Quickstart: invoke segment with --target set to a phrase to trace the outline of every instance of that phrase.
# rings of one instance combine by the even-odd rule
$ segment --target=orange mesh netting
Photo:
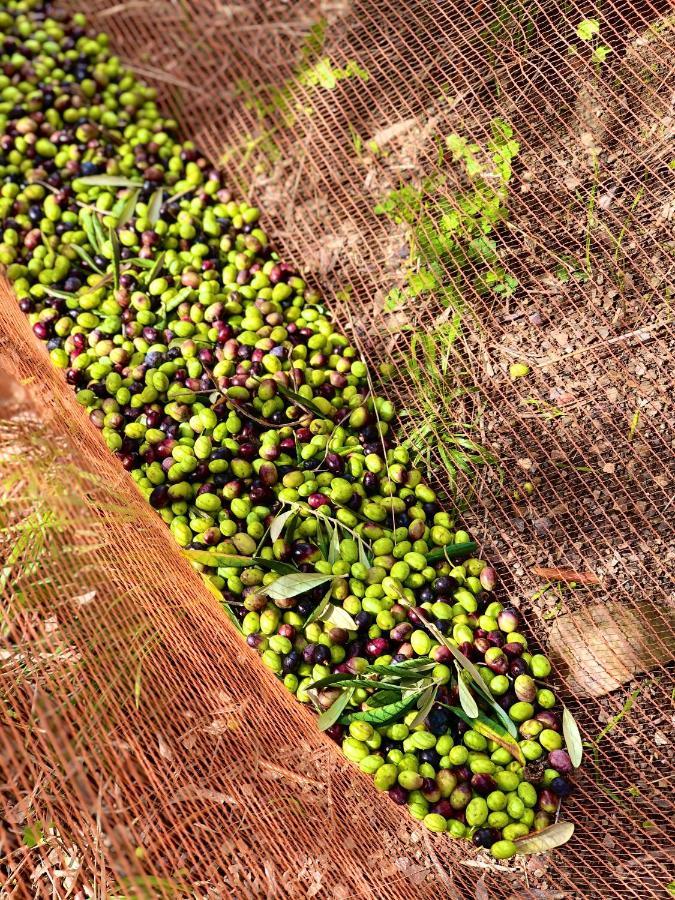
[[[492,3],[301,2],[228,5],[210,1],[94,3],[84,10],[135,72],[159,88],[166,111],[230,173],[233,188],[254,196],[279,247],[323,289],[327,304],[371,364],[394,364],[387,391],[403,410],[402,432],[438,487],[454,501],[501,578],[501,596],[522,609],[531,632],[553,652],[557,687],[582,728],[588,751],[563,814],[577,826],[573,841],[553,854],[493,864],[466,844],[429,833],[377,793],[249,650],[104,445],[35,338],[6,285],[0,297],[0,365],[19,380],[0,431],[0,556],[3,560],[1,877],[5,896],[154,897],[661,897],[673,881],[672,832],[673,466],[674,79],[675,20],[669,3],[607,2],[597,6],[532,0]],[[492,214],[478,208],[470,175],[476,163],[495,184]],[[515,142],[510,165],[501,168],[485,153],[496,133]]]

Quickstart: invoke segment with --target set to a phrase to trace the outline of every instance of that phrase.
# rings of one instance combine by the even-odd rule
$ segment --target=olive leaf
[[[192,549],[182,551],[188,559],[214,568],[223,567],[246,567],[253,564],[253,558],[249,557],[233,555],[228,555],[205,550],[196,550]]]
[[[562,724],[563,734],[568,753],[573,766],[576,768],[580,767],[583,755],[583,747],[581,735],[577,724],[572,714],[566,706],[563,710]]]
[[[352,699],[354,689],[350,688],[342,691],[340,695],[336,698],[329,708],[324,711],[319,717],[317,723],[320,731],[325,731],[336,723]]]
[[[70,300],[78,296],[73,293],[71,293],[52,288],[48,286],[44,286],[44,291],[49,295],[61,299]]]
[[[330,539],[327,557],[328,562],[332,565],[339,559],[340,553],[340,538],[338,528],[333,526],[330,531]]]
[[[410,724],[411,729],[423,723],[429,714],[435,702],[438,689],[438,684],[431,684],[420,696],[417,705],[419,711],[415,718]]]
[[[306,592],[333,579],[333,575],[327,575],[315,572],[311,573],[296,572],[291,574],[284,575],[259,591],[266,594],[273,600],[279,600],[288,599]]]
[[[477,690],[482,699],[489,705],[501,722],[506,731],[516,740],[518,736],[518,732],[515,723],[510,718],[508,714],[496,701],[490,694],[486,695],[481,691]]]
[[[517,742],[507,731],[480,712],[476,717],[469,717],[462,708],[444,705],[474,730],[488,739],[493,741],[505,749],[521,764],[525,765],[526,761]]]
[[[155,190],[150,198],[148,205],[147,218],[150,226],[154,228],[160,218],[163,201],[163,188],[160,187]]]
[[[132,189],[124,200],[117,218],[117,227],[120,228],[124,227],[131,219],[135,211],[140,192],[138,188]]]
[[[432,563],[449,557],[466,556],[476,551],[477,545],[474,541],[460,543],[451,543],[432,550],[425,555],[427,562]]]
[[[68,245],[73,248],[89,267],[102,276],[104,274],[103,270],[97,265],[89,253],[82,247],[74,243]]]
[[[360,535],[358,535],[357,543],[358,547],[359,561],[361,564],[367,568],[370,568],[371,564],[366,551],[365,546],[362,539]]]
[[[475,665],[448,640],[436,626],[425,618],[420,617],[428,631],[444,646],[449,650],[457,662],[471,677],[480,696],[495,712],[502,722],[507,731],[515,738],[517,737],[517,729],[506,713],[493,698],[487,685]]]
[[[489,696],[489,689],[487,685],[475,665],[460,651],[449,640],[436,626],[425,618],[423,621],[425,626],[438,642],[449,650],[458,664],[468,673],[479,688]]]
[[[518,838],[514,841],[518,854],[534,854],[543,853],[561,846],[568,842],[574,833],[575,827],[572,823],[560,821],[538,832]]]
[[[415,693],[403,698],[396,702],[372,709],[361,710],[343,717],[340,721],[345,724],[355,721],[364,721],[376,727],[382,727],[397,721],[416,705],[420,693]]]
[[[345,630],[358,630],[358,625],[351,616],[342,608],[331,603],[329,603],[323,613],[320,617],[323,622]]]
[[[291,516],[295,515],[297,511],[296,506],[292,506],[287,510],[283,511],[276,516],[271,524],[269,532],[271,541],[274,542],[281,536],[284,526]]]
[[[163,250],[157,257],[148,273],[146,281],[147,284],[150,284],[159,273],[161,269],[164,262],[165,254]]]
[[[190,549],[182,551],[188,559],[215,568],[244,568],[257,565],[271,570],[283,575],[298,571],[291,565],[277,560],[260,557],[250,557],[224,554],[211,551]]]
[[[121,262],[119,238],[115,229],[114,230],[111,225],[109,228],[109,238],[112,250],[113,275],[114,283],[114,290],[118,292],[120,285],[120,266]]]
[[[97,243],[101,253],[105,242],[109,236],[104,232],[101,220],[99,214],[92,214],[92,226],[97,236]]]
[[[397,701],[400,696],[400,692],[395,688],[390,687],[379,691],[368,698],[368,704],[370,708],[376,708],[388,705]]]
[[[353,675],[349,673],[338,673],[333,675],[327,676],[312,683],[309,687],[314,690],[319,690],[333,685],[356,686],[375,688],[379,687],[378,682]],[[387,685],[387,689],[396,690],[401,690],[392,685]]]
[[[457,680],[460,704],[465,713],[472,719],[478,718],[479,710],[475,700],[468,688],[460,670],[459,665],[455,662],[458,676]]]
[[[274,559],[270,559],[255,555],[257,556],[252,557],[252,563],[261,567],[266,568],[281,575],[297,572],[296,567],[291,564]]]
[[[330,523],[325,521],[319,516],[317,514],[317,528],[315,536],[315,541],[319,548],[323,559],[327,559],[329,550],[329,545],[330,537],[329,533]]]
[[[391,665],[377,664],[367,666],[366,672],[380,675],[393,675],[401,677],[408,671],[412,670],[414,673],[426,671],[434,668],[437,664],[433,661],[422,658],[416,658],[399,662]]]
[[[100,255],[100,245],[98,235],[94,227],[94,216],[89,210],[83,210],[80,214],[81,222],[89,243],[93,249],[95,254]]]
[[[185,300],[189,297],[193,289],[186,286],[177,292],[177,294],[166,302],[164,308],[166,312],[171,312],[181,304]]]
[[[228,604],[220,590],[213,583],[209,576],[203,575],[202,578],[206,587],[209,591],[220,603],[228,618],[232,622],[239,632],[242,632],[242,628],[241,624]]]
[[[295,405],[305,409],[320,418],[326,418],[325,414],[321,411],[317,405],[300,394],[290,389],[285,385],[280,382],[276,382],[278,393],[290,401]]]
[[[119,188],[123,187],[128,188],[142,188],[143,184],[122,176],[102,174],[78,177],[77,180],[81,184],[93,186],[114,187]]]
[[[109,272],[106,274],[101,276],[95,283],[82,293],[77,294],[79,299],[83,298],[95,292],[103,287],[113,279],[113,273]]]
[[[330,603],[330,599],[332,591],[332,584],[317,606],[309,615],[305,621],[303,628],[305,628],[310,624],[322,618],[326,610]]]
[[[133,263],[134,267],[139,267],[145,269],[150,269],[154,266],[154,262],[151,260],[138,257],[131,257],[126,260],[127,263]]]

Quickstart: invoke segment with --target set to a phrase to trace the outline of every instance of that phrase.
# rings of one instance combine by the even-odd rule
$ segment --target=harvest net
[[[32,336],[7,287],[0,300],[0,364],[21,381],[1,434],[3,598],[2,870],[7,896],[466,897],[659,897],[672,881],[670,719],[672,641],[673,351],[673,58],[675,23],[668,3],[604,3],[601,7],[528,1],[484,4],[381,3],[88,3],[86,12],[138,74],[154,84],[188,135],[228,171],[234,190],[256,197],[279,246],[321,286],[329,307],[371,364],[394,364],[387,391],[403,410],[402,433],[439,488],[455,503],[500,574],[502,596],[521,609],[532,633],[553,652],[559,689],[583,730],[588,749],[564,813],[578,829],[564,850],[502,866],[413,822],[372,789],[246,647],[99,438]],[[510,149],[495,162],[491,143],[497,136]],[[476,194],[478,174],[494,191]]]

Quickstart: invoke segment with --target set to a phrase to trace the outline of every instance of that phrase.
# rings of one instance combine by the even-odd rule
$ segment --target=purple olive
[[[485,663],[491,671],[499,675],[505,675],[508,670],[508,659],[499,647],[490,647],[485,654]]]
[[[259,647],[266,638],[264,634],[258,633],[260,634],[254,634],[248,635],[246,640],[248,645],[254,649],[258,649]]]
[[[303,649],[303,658],[304,662],[311,665],[315,664],[316,660],[316,653],[318,644],[310,643]]]
[[[398,805],[405,805],[407,801],[408,793],[401,785],[395,785],[387,791],[388,795],[392,801]]]
[[[344,726],[336,723],[325,730],[325,734],[338,744],[340,744],[342,740],[344,732]]]
[[[457,587],[457,583],[454,578],[452,578],[446,575],[440,575],[432,582],[432,589],[437,596],[447,596]]]
[[[259,479],[267,486],[271,486],[277,483],[278,477],[276,466],[269,462],[262,464],[258,473]]]
[[[402,622],[393,628],[390,633],[391,639],[396,642],[402,642],[407,640],[413,630],[413,626],[408,622]]]
[[[344,463],[342,459],[338,454],[332,453],[328,453],[325,462],[326,468],[331,472],[335,474],[339,474],[343,472],[344,468]]]
[[[473,643],[466,641],[458,645],[458,648],[463,655],[467,657],[471,661],[476,661],[477,657],[477,653]]]
[[[389,641],[385,638],[382,637],[373,639],[366,644],[365,650],[367,655],[373,657],[378,657],[387,653],[389,649]]]
[[[436,784],[435,779],[431,778],[425,777],[420,788],[423,793],[433,793],[436,789]]]
[[[541,710],[535,714],[535,719],[539,722],[541,722],[544,727],[559,732],[561,731],[560,721],[556,713],[551,710]]]
[[[445,645],[439,645],[434,647],[431,653],[432,658],[436,663],[447,664],[451,660],[452,656],[451,652]]]
[[[408,610],[408,618],[410,622],[414,625],[420,625],[427,621],[427,615],[426,611],[420,607],[415,607]]]
[[[495,630],[487,633],[487,639],[491,646],[501,648],[505,643],[503,634],[499,630]]]
[[[169,491],[167,485],[162,484],[155,487],[151,493],[149,499],[150,504],[156,509],[161,509],[166,507],[170,501]]]
[[[489,774],[479,773],[472,776],[471,780],[471,784],[474,790],[479,794],[483,796],[486,796],[496,789],[496,783],[492,777]]]
[[[551,768],[554,769],[564,775],[571,774],[573,767],[569,756],[566,750],[561,749],[550,751],[548,758],[548,762]]]
[[[492,828],[479,828],[474,834],[471,841],[477,846],[486,848],[490,847],[500,839],[500,833],[498,829]]]
[[[455,810],[453,809],[452,805],[448,799],[441,799],[433,805],[431,812],[437,814],[444,816],[446,818],[453,818]]]
[[[524,659],[521,658],[511,659],[509,666],[509,673],[513,678],[517,678],[520,675],[526,674],[527,670],[527,665]]]
[[[321,665],[325,665],[329,663],[331,658],[331,653],[330,649],[326,646],[322,644],[317,644],[314,656],[315,658],[315,663]]]
[[[379,487],[379,477],[375,473],[367,472],[364,475],[362,480],[364,489],[367,495],[371,495],[376,493]]]
[[[315,510],[324,505],[330,505],[329,499],[326,495],[319,492],[309,494],[308,500],[308,504],[311,508]]]

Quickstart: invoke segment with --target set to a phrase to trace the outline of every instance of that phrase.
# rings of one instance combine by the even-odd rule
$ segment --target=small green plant
[[[644,188],[641,187],[636,194],[631,204],[628,212],[622,224],[618,237],[610,236],[615,245],[613,255],[613,260],[615,268],[615,278],[617,286],[620,289],[623,307],[625,312],[624,290],[625,286],[625,271],[620,261],[620,254],[623,260],[626,255],[622,249],[622,245],[626,234],[632,220],[634,211],[640,202],[644,194]]]
[[[299,71],[296,80],[298,84],[309,86],[318,86],[326,90],[333,90],[339,81],[355,77],[367,81],[369,77],[368,72],[359,66],[354,60],[350,60],[344,68],[334,67],[328,57],[323,57],[314,64]]]
[[[612,48],[601,42],[600,27],[600,23],[597,19],[591,18],[581,20],[576,29],[576,35],[581,40],[591,49],[591,61],[599,66],[607,60],[607,58],[612,51]],[[576,45],[572,45],[569,50],[575,54],[579,51]]]
[[[360,159],[363,154],[363,150],[364,144],[363,139],[359,133],[350,122],[349,126],[350,136],[353,149],[356,156]]]
[[[392,289],[385,300],[385,310],[392,311],[423,294],[435,292],[445,307],[461,308],[460,296],[469,284],[479,293],[510,297],[518,287],[518,280],[501,265],[497,238],[497,227],[508,218],[507,204],[509,183],[512,177],[512,163],[520,148],[508,123],[496,118],[492,123],[492,137],[485,148],[455,133],[446,137],[443,158],[447,149],[454,164],[462,167],[469,187],[448,197],[437,197],[448,179],[442,174],[424,179],[420,187],[405,185],[391,192],[373,210],[379,215],[384,215],[396,223],[409,224],[411,249],[405,286]]]
[[[323,51],[327,34],[327,22],[323,17],[310,28],[300,48],[299,61],[290,77],[279,86],[272,84],[256,85],[245,79],[236,81],[236,90],[243,99],[245,108],[255,112],[259,126],[258,132],[247,134],[243,142],[226,150],[222,158],[222,162],[230,162],[237,158],[243,166],[254,152],[261,157],[261,162],[274,163],[282,156],[273,136],[283,129],[293,128],[301,117],[311,117],[314,113],[314,108],[306,102],[306,89],[334,90],[339,82],[356,77],[367,82],[369,73],[354,60],[349,60],[343,68],[335,66]]]
[[[534,397],[523,398],[521,402],[533,408],[536,413],[546,420],[549,421],[565,417],[567,414],[563,409],[548,402]]]
[[[554,272],[556,279],[563,284],[567,284],[572,281],[579,283],[586,283],[589,279],[589,275],[584,268],[582,263],[572,255],[564,255],[559,258],[559,262]]]
[[[411,383],[410,392],[415,399],[415,409],[403,409],[401,415],[407,437],[404,445],[409,451],[414,464],[432,470],[432,453],[439,457],[449,477],[449,493],[455,494],[457,480],[460,474],[471,479],[479,466],[497,464],[497,459],[487,448],[469,435],[476,427],[476,422],[458,422],[439,414],[439,397],[444,398],[444,406],[472,393],[472,388],[459,385],[451,386],[451,362],[456,353],[455,344],[461,333],[461,313],[455,312],[451,321],[438,326],[430,333],[417,332],[413,335],[405,362]]]

